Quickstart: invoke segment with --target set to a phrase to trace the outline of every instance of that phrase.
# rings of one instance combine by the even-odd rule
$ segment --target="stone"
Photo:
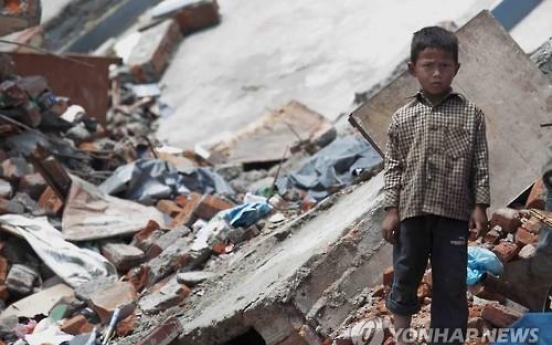
[[[209,280],[219,276],[218,274],[209,272],[199,271],[194,271],[190,272],[186,272],[177,274],[177,282],[181,284],[185,284],[187,286],[192,287],[206,280]]]
[[[25,208],[19,203],[15,201],[11,200],[1,199],[0,197],[0,215],[9,214],[21,214],[25,212]]]
[[[145,287],[149,285],[150,273],[150,268],[147,264],[143,264],[137,267],[130,269],[126,276],[128,282],[134,286],[136,291],[142,291]]]
[[[196,216],[202,219],[209,220],[221,211],[231,208],[234,206],[231,202],[222,199],[212,195],[204,195],[201,200],[194,212]]]
[[[491,303],[484,306],[481,317],[493,325],[497,327],[505,328],[510,326],[522,316],[522,314],[507,307],[495,303]]]
[[[520,249],[520,248],[517,244],[509,242],[501,242],[492,249],[492,250],[497,256],[501,262],[506,263],[512,260],[519,253]]]
[[[131,308],[139,298],[133,285],[127,282],[118,282],[97,292],[91,297],[90,302],[94,310],[99,316],[103,323],[109,322],[113,312],[117,307],[126,308]]]
[[[118,271],[124,272],[137,265],[141,264],[145,259],[145,255],[143,251],[138,248],[134,246],[121,243],[108,243],[102,246],[101,251],[102,255],[106,257],[110,262],[114,264]]]
[[[32,293],[34,283],[38,277],[37,271],[30,267],[25,265],[19,264],[13,264],[8,274],[6,281],[6,285],[10,293],[21,296],[26,296]]]
[[[490,225],[491,229],[498,225],[507,233],[514,233],[517,229],[517,228],[521,226],[521,222],[519,212],[513,209],[507,208],[502,208],[495,211],[492,215],[490,221]]]
[[[28,194],[17,192],[13,198],[12,197],[12,201],[16,202],[23,206],[23,207],[25,211],[31,213],[36,216],[41,216],[44,212],[40,208],[40,207],[36,201],[31,198]]]
[[[497,225],[498,226],[493,227],[490,231],[488,231],[484,238],[485,242],[492,244],[496,244],[502,239],[506,236],[506,234],[502,229],[501,227]]]
[[[121,337],[125,337],[131,334],[132,334],[138,323],[138,316],[134,314],[133,314],[118,322],[116,331],[118,336]]]
[[[10,182],[3,179],[0,179],[0,198],[7,199],[9,199],[11,196],[13,192],[13,189]]]
[[[20,179],[18,187],[18,191],[27,194],[34,200],[38,200],[48,185],[40,173],[31,174],[25,175]]]
[[[428,297],[432,297],[431,291],[431,287],[429,284],[423,283],[421,284],[420,284],[417,291],[417,295],[420,300],[423,301],[424,298]]]
[[[151,260],[159,255],[172,244],[179,239],[184,237],[190,234],[191,230],[185,226],[181,226],[173,229],[165,233],[159,238],[151,245],[146,253],[146,257]]]
[[[172,282],[162,287],[158,292],[142,297],[139,302],[139,307],[145,314],[152,315],[172,307],[180,305],[183,301],[190,293],[190,289],[184,285],[179,284],[175,282]]]

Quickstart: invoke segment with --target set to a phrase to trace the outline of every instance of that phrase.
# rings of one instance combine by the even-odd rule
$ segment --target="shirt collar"
[[[450,92],[444,97],[440,103],[434,105],[425,97],[422,90],[420,90],[415,94],[407,97],[432,106],[436,106],[440,105],[444,103],[451,98],[455,97],[459,97],[462,101],[466,100],[465,96],[451,88]]]

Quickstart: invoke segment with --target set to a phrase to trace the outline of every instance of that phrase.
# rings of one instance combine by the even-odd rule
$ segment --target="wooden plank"
[[[464,94],[485,112],[490,153],[491,192],[493,205],[505,205],[521,191],[532,183],[539,174],[546,157],[545,153],[551,133],[551,129],[541,128],[540,124],[552,121],[552,87],[544,76],[488,11],[483,11],[464,26],[457,33],[460,44],[459,49],[459,58],[462,65],[453,85],[456,90]],[[393,112],[406,103],[406,97],[415,93],[419,87],[415,79],[405,72],[366,103],[355,110],[351,115],[350,122],[356,122],[364,135],[381,148],[385,146],[387,129]]]

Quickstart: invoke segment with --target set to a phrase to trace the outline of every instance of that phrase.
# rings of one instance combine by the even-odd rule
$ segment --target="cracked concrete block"
[[[148,262],[147,264],[150,270],[149,285],[152,285],[176,271],[190,261],[190,253],[191,241],[187,238],[179,238],[168,247],[158,256]]]
[[[158,292],[142,297],[139,302],[140,309],[145,313],[151,315],[156,314],[163,310],[180,305],[190,293],[190,289],[184,285],[179,284],[175,282],[171,282],[161,288]]]

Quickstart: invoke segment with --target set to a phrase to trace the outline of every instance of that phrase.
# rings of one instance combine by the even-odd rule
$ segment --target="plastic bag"
[[[468,247],[468,256],[467,279],[467,285],[474,285],[478,283],[484,273],[489,272],[495,275],[500,275],[503,271],[503,265],[495,254],[491,251],[487,249],[478,247]]]

